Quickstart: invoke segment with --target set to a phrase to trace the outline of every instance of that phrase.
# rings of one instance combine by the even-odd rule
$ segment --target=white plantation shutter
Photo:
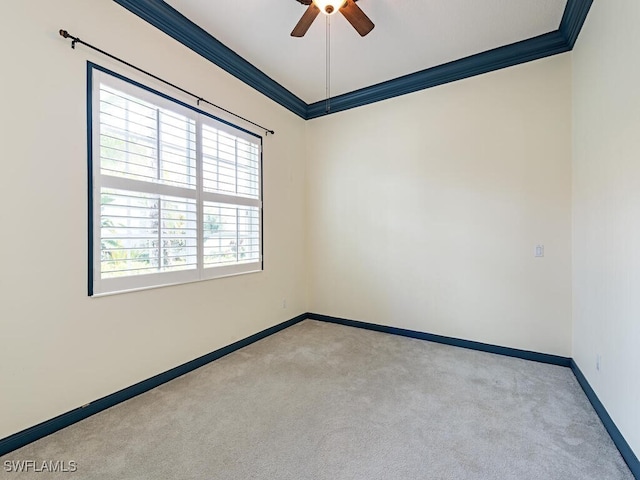
[[[109,293],[193,281],[262,270],[261,139],[182,104],[93,68],[92,87],[92,195],[93,209],[91,294]]]
[[[217,266],[258,261],[260,256],[259,221],[259,209],[255,207],[248,207],[217,203],[204,202],[204,266],[208,268]]]

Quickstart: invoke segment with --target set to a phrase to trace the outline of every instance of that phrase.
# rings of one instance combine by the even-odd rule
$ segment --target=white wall
[[[573,54],[573,150],[573,248],[574,256],[573,279],[574,290],[573,357],[636,455],[640,458],[640,88],[640,65],[637,60],[640,49],[640,33],[638,26],[640,3],[636,0],[620,0],[613,2],[594,2]],[[601,355],[601,369],[596,371],[596,356]]]
[[[552,57],[304,123],[300,119],[206,61],[109,0],[36,0],[5,4],[5,23],[0,32],[2,111],[0,127],[2,173],[0,177],[0,252],[4,253],[0,275],[0,438],[113,392],[306,311],[316,312],[553,354],[573,355],[636,453],[640,453],[639,318],[639,179],[640,67],[632,61],[640,39],[634,24],[640,8],[637,1],[595,2],[573,54]],[[155,84],[79,45],[75,52],[56,32],[62,28],[277,131],[265,140],[265,271],[261,273],[101,298],[87,298],[86,81],[86,59],[148,83]],[[573,124],[573,353],[571,343],[571,194],[572,120]],[[547,248],[543,259],[533,258],[534,245],[541,243]],[[595,355],[602,355],[602,371],[595,371]]]
[[[564,54],[310,121],[307,125],[307,179],[310,311],[319,313],[552,354],[571,356],[571,58]],[[545,258],[534,258],[534,245],[545,244]]]
[[[0,42],[2,110],[0,117],[1,172],[0,177],[0,250],[2,254],[0,284],[0,439],[305,312],[306,302],[304,247],[304,121],[193,53],[110,0],[33,0],[4,3]],[[136,78],[134,73],[79,45],[75,51],[57,34],[60,28],[153,72],[276,131],[264,141],[265,272],[255,274],[100,298],[87,297],[86,59]],[[282,299],[287,298],[288,308],[282,310]]]

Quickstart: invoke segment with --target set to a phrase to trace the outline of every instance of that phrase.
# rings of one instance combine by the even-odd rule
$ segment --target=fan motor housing
[[[314,2],[311,0],[295,0],[298,2],[302,4],[307,6]],[[357,2],[359,0],[354,0],[354,2]]]

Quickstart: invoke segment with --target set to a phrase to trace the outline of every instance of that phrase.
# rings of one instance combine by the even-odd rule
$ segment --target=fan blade
[[[374,27],[374,25],[364,12],[357,6],[353,0],[347,0],[346,3],[339,11],[355,29],[363,37],[369,33]]]
[[[316,3],[311,3],[291,33],[291,36],[296,37],[303,37],[306,33],[317,16],[320,12],[320,9],[314,4]]]

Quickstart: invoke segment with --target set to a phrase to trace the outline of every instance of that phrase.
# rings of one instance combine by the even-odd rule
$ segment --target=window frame
[[[262,272],[264,259],[263,142],[262,136],[222,119],[146,85],[88,61],[87,64],[88,213],[88,296],[100,296],[188,283],[244,274]],[[129,191],[150,193],[154,195],[177,197],[181,199],[193,199],[196,203],[196,268],[167,272],[150,273],[102,279],[101,262],[101,192],[103,187],[127,190],[126,186],[137,182],[143,189]],[[124,179],[120,182],[120,177],[103,175],[100,170],[100,83],[120,90],[141,100],[192,119],[195,123],[196,164],[195,189],[141,180]],[[202,133],[205,125],[250,142],[258,146],[258,198],[206,191],[203,179],[203,156]],[[204,205],[212,202],[233,206],[258,208],[258,260],[206,267],[204,263]]]

